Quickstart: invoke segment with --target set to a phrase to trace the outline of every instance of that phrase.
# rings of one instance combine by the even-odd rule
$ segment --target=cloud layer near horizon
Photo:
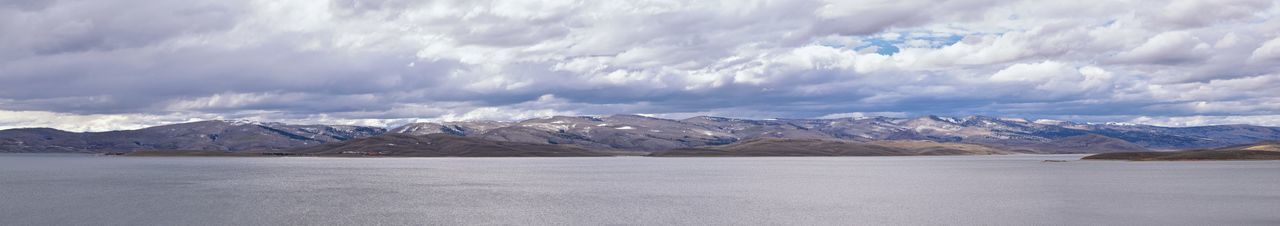
[[[1073,2],[965,0],[961,1],[464,1],[352,0],[310,1],[19,0],[0,3],[0,128],[43,126],[82,131],[110,130],[200,119],[236,118],[303,123],[386,125],[418,120],[515,119],[553,115],[636,113],[672,117],[703,115],[758,118],[802,118],[874,113],[964,115],[976,114],[1085,121],[1125,121],[1178,126],[1232,123],[1280,125],[1280,5],[1277,1],[1143,1]]]

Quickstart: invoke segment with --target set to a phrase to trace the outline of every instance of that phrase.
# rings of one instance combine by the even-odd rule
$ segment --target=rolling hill
[[[1012,154],[1012,152],[979,145],[954,143],[942,143],[930,141],[907,141],[903,140],[866,142],[841,140],[811,139],[758,138],[727,145],[695,148],[676,149],[651,153],[650,156],[663,157],[704,156],[903,156],[926,155],[975,155]]]
[[[1266,140],[1280,139],[1280,129],[1273,127],[1234,125],[1191,127],[1162,127],[1126,124],[1087,124],[1048,120],[1035,120],[974,116],[960,118],[933,116],[910,118],[871,117],[826,119],[787,119],[755,120],[702,116],[679,120],[664,119],[633,115],[612,115],[608,116],[560,116],[505,123],[487,123],[482,126],[472,126],[472,122],[429,124],[410,124],[390,131],[423,131],[440,132],[499,141],[552,144],[568,144],[591,149],[642,151],[657,151],[722,145],[759,138],[818,139],[858,141],[877,141],[910,140],[971,144],[1023,152],[1046,153],[1090,153],[1207,148],[1244,144]]]
[[[423,135],[389,134],[315,146],[288,150],[287,152],[299,154],[327,156],[386,156],[409,157],[563,157],[586,156],[612,156],[608,153],[598,152],[572,146],[495,141],[439,133]]]
[[[424,123],[413,123],[389,129],[355,126],[299,125],[237,121],[206,121],[159,126],[135,130],[83,133],[37,128],[0,130],[0,152],[80,152],[91,153],[159,150],[264,151],[293,149],[385,134],[425,135],[446,134],[492,141],[573,146],[590,150],[627,151],[638,153],[719,146],[763,138],[840,140],[882,145],[886,142],[907,145],[915,141],[932,142],[937,154],[968,153],[968,149],[951,150],[966,145],[1017,153],[1094,153],[1200,149],[1249,144],[1269,140],[1280,140],[1280,128],[1248,125],[1232,125],[1189,127],[1166,127],[1113,123],[1077,123],[1049,120],[1033,120],[979,116],[957,117],[927,116],[908,118],[870,117],[824,119],[742,119],[702,116],[678,120],[632,115],[605,116],[558,116],[511,122],[479,121]],[[997,153],[987,150],[974,153]]]
[[[311,125],[290,125],[278,123],[264,123],[240,121],[228,121],[214,120],[152,127],[136,130],[101,132],[75,133],[46,128],[14,129],[0,131],[0,152],[57,153],[78,153],[126,152],[152,150],[238,151],[255,150],[279,150],[335,142],[376,135],[384,133],[386,129],[371,127]]]

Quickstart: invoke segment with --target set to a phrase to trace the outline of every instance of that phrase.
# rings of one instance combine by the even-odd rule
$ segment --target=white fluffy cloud
[[[1280,54],[1280,37],[1271,40],[1264,43],[1259,47],[1252,52],[1250,60],[1257,62],[1264,63],[1280,63]]]
[[[180,115],[155,115],[133,114],[92,114],[86,115],[61,113],[42,111],[0,111],[0,129],[36,127],[53,127],[61,129],[76,131],[102,131],[115,130],[138,129],[144,127],[191,121],[191,118]]]
[[[1200,40],[1196,37],[1185,31],[1177,31],[1173,32],[1166,32],[1158,34],[1152,37],[1146,42],[1132,49],[1117,54],[1116,58],[1121,61],[1139,63],[1178,64],[1201,60],[1208,57],[1211,50],[1210,45]]]
[[[0,111],[7,112],[0,126],[48,126],[81,131],[154,125],[148,119],[167,122],[215,118],[243,118],[302,123],[392,124],[420,120],[513,119],[560,114],[643,113],[675,117],[699,114],[746,117],[820,117],[855,112],[892,112],[903,115],[936,114],[950,115],[981,114],[1038,118],[1139,120],[1187,117],[1229,117],[1249,119],[1278,114],[1275,71],[1280,69],[1280,3],[1266,0],[1214,0],[1075,2],[965,0],[961,1],[804,0],[800,1],[530,1],[508,0],[462,1],[366,0],[300,1],[232,0],[228,1],[66,0],[0,2]]]

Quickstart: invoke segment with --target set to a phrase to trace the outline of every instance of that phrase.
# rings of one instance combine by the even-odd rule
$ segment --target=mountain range
[[[388,134],[377,136],[357,139],[344,142],[339,142],[299,148],[289,152],[299,154],[333,156],[370,156],[431,157],[562,157],[585,156],[609,156],[613,154],[593,151],[577,147],[565,145],[560,145],[495,141],[444,134],[413,135],[403,134]]]
[[[1248,125],[1229,125],[1190,127],[1165,127],[1116,123],[1094,124],[1047,120],[1032,120],[981,116],[957,117],[928,116],[911,118],[871,117],[828,119],[787,119],[753,120],[703,116],[676,120],[630,115],[614,115],[601,117],[583,116],[559,116],[508,123],[494,122],[416,123],[389,130],[393,133],[403,133],[419,135],[441,133],[503,141],[556,144],[570,144],[588,148],[642,151],[656,151],[724,145],[759,138],[816,139],[868,142],[876,141],[909,140],[973,144],[1030,153],[1079,153],[1122,152],[1156,150],[1174,150],[1228,146],[1280,139],[1280,128]]]
[[[378,135],[386,133],[386,129],[371,127],[349,126],[301,125],[290,125],[279,123],[265,123],[245,121],[231,121],[215,120],[159,126],[135,130],[77,133],[45,128],[35,128],[0,130],[0,152],[11,152],[92,153],[161,150],[238,151],[262,151],[279,150],[316,145]]]
[[[870,117],[826,119],[780,119],[758,120],[703,116],[677,120],[631,115],[605,116],[557,116],[512,122],[476,121],[437,123],[414,123],[388,129],[358,126],[308,125],[217,120],[177,124],[122,131],[76,133],[46,128],[32,128],[0,130],[0,152],[83,152],[90,153],[165,150],[193,150],[235,152],[258,151],[292,151],[379,136],[421,136],[437,134],[468,138],[466,142],[493,141],[484,145],[506,146],[532,144],[552,145],[599,151],[661,152],[674,150],[717,149],[750,141],[777,143],[781,140],[826,141],[873,145],[918,154],[916,146],[963,145],[967,148],[934,152],[961,154],[993,153],[990,149],[972,153],[955,151],[988,148],[1001,153],[1096,153],[1209,148],[1247,144],[1280,139],[1280,128],[1248,125],[1228,125],[1189,127],[1174,127],[1113,123],[1102,124],[980,116],[956,117],[930,116],[908,118]]]

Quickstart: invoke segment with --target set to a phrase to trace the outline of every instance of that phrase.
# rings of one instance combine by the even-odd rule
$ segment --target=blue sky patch
[[[908,33],[902,33],[895,39],[887,39],[880,37],[872,37],[864,39],[867,44],[853,48],[857,50],[873,47],[877,47],[876,53],[882,55],[890,56],[900,52],[902,47],[917,47],[940,48],[952,45],[962,40],[964,36],[956,34],[941,36],[921,36],[911,37],[912,35]],[[911,46],[908,42],[915,40],[922,40],[928,42],[927,46]]]

